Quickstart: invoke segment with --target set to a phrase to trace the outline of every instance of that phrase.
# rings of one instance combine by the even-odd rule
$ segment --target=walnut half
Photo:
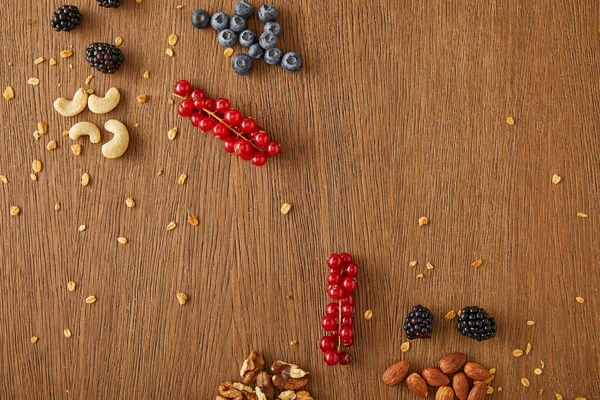
[[[258,400],[258,396],[255,394],[253,389],[240,383],[235,383],[228,381],[220,385],[218,389],[220,395],[226,399],[235,400]]]
[[[263,371],[263,372],[259,373],[256,379],[256,384],[257,386],[256,391],[260,398],[259,390],[263,394],[266,400],[275,400],[277,390],[276,389],[272,382],[272,378],[267,372]]]
[[[242,377],[245,384],[249,384],[255,381],[257,376],[264,368],[265,362],[263,356],[257,350],[253,350],[243,364],[240,371],[240,376]]]
[[[278,388],[282,390],[297,390],[307,385],[309,380],[308,376],[308,372],[304,371],[294,364],[291,364],[278,360],[271,367],[273,372],[272,383]]]
[[[293,392],[295,391],[289,390],[281,393],[280,394],[277,398],[279,400],[313,400],[313,399],[309,392],[303,391]]]

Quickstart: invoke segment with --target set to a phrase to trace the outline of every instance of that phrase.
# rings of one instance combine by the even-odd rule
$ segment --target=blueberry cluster
[[[242,0],[234,5],[234,14],[231,18],[226,14],[221,12],[211,15],[204,10],[198,9],[191,14],[191,24],[199,30],[210,26],[218,32],[218,42],[225,47],[232,47],[237,43],[248,49],[248,54],[237,54],[232,61],[232,69],[240,75],[248,75],[253,69],[253,59],[263,59],[267,64],[274,65],[280,64],[285,71],[294,72],[300,69],[302,65],[301,57],[295,52],[284,53],[281,49],[277,47],[277,40],[282,31],[281,24],[275,20],[280,16],[278,10],[273,5],[263,5],[258,10],[258,17],[264,24],[263,33],[259,35],[247,27],[247,19],[253,15],[255,9],[247,0]]]

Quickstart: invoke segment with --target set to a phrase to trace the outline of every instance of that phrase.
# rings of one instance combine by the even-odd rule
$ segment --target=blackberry
[[[54,30],[59,31],[64,31],[68,32],[74,29],[79,26],[83,17],[76,6],[64,5],[54,11],[52,16],[51,25]]]
[[[121,4],[121,0],[97,0],[97,4],[101,7],[112,8],[118,8]]]
[[[464,307],[461,311],[458,321],[457,327],[461,334],[470,338],[481,341],[493,338],[496,334],[497,330],[495,319],[490,317],[485,311],[484,309],[477,306],[471,307]]]
[[[107,74],[111,74],[117,71],[123,62],[124,58],[120,49],[108,43],[92,43],[86,50],[86,58],[90,65],[100,72]]]
[[[431,338],[433,326],[434,318],[429,309],[421,305],[417,305],[412,308],[412,311],[407,316],[405,320],[404,329],[409,340],[410,339],[427,339]]]

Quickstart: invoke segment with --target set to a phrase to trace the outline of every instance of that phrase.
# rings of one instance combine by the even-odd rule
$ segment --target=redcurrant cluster
[[[276,156],[280,151],[280,146],[277,141],[271,140],[263,128],[258,126],[253,118],[243,116],[240,111],[231,108],[229,100],[224,98],[219,98],[215,100],[206,97],[205,93],[202,89],[192,88],[191,83],[185,80],[181,80],[175,84],[174,93],[184,98],[177,108],[179,115],[190,118],[191,124],[205,132],[212,131],[214,135],[222,140],[225,151],[234,153],[244,160],[251,160],[255,166],[265,166],[268,156]]]
[[[325,314],[321,321],[322,326],[329,334],[322,337],[319,343],[319,347],[324,353],[324,361],[331,366],[338,364],[347,365],[352,361],[349,353],[345,351],[341,352],[341,347],[351,347],[354,342],[354,332],[352,328],[353,316],[355,310],[353,293],[357,287],[357,282],[355,278],[358,272],[358,267],[349,253],[331,254],[326,261],[330,269],[327,279],[327,293],[334,301],[326,305]]]

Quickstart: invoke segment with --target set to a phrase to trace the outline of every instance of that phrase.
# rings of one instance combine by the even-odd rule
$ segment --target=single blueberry
[[[268,22],[264,25],[264,32],[268,32],[271,33],[276,36],[280,36],[281,32],[282,32],[282,28],[280,23],[272,21]]]
[[[237,40],[237,34],[233,31],[230,29],[225,29],[221,31],[220,31],[218,35],[218,40],[221,45],[225,47],[230,47],[234,46]]]
[[[197,29],[201,29],[205,28],[210,24],[211,18],[210,14],[204,10],[200,9],[196,9],[191,15],[191,23],[193,27]]]
[[[270,5],[264,5],[259,8],[258,12],[258,16],[261,21],[266,23],[267,22],[277,19],[278,15],[279,15],[277,10],[274,6]]]
[[[229,28],[235,32],[238,33],[243,31],[247,28],[247,24],[246,19],[239,15],[234,15],[230,20],[230,24]]]
[[[275,47],[265,51],[264,58],[265,62],[268,64],[272,65],[279,64],[281,60],[283,54],[282,50],[276,47]]]
[[[211,19],[211,24],[212,28],[218,31],[221,31],[228,28],[229,24],[229,18],[226,13],[221,12],[217,12],[219,13],[214,14]]]
[[[262,48],[266,50],[275,47],[277,42],[277,36],[271,33],[267,32],[263,32],[259,38],[259,42]]]
[[[252,62],[252,58],[245,54],[238,54],[233,58],[232,63],[232,67],[235,72],[240,75],[246,75],[250,73],[253,67]]]
[[[264,49],[257,43],[256,43],[249,47],[248,55],[254,59],[259,59],[263,57],[264,53]]]
[[[253,31],[249,29],[247,29],[240,33],[239,38],[239,42],[241,46],[249,48],[255,43],[257,42],[257,34]]]
[[[298,70],[302,67],[302,61],[300,57],[297,53],[293,52],[287,52],[283,57],[281,61],[281,66],[282,64],[283,69],[289,72],[294,72]]]
[[[253,12],[253,8],[251,4],[247,1],[246,0],[242,0],[242,1],[237,2],[234,7],[234,12],[239,15],[245,18],[247,18],[251,16]]]

